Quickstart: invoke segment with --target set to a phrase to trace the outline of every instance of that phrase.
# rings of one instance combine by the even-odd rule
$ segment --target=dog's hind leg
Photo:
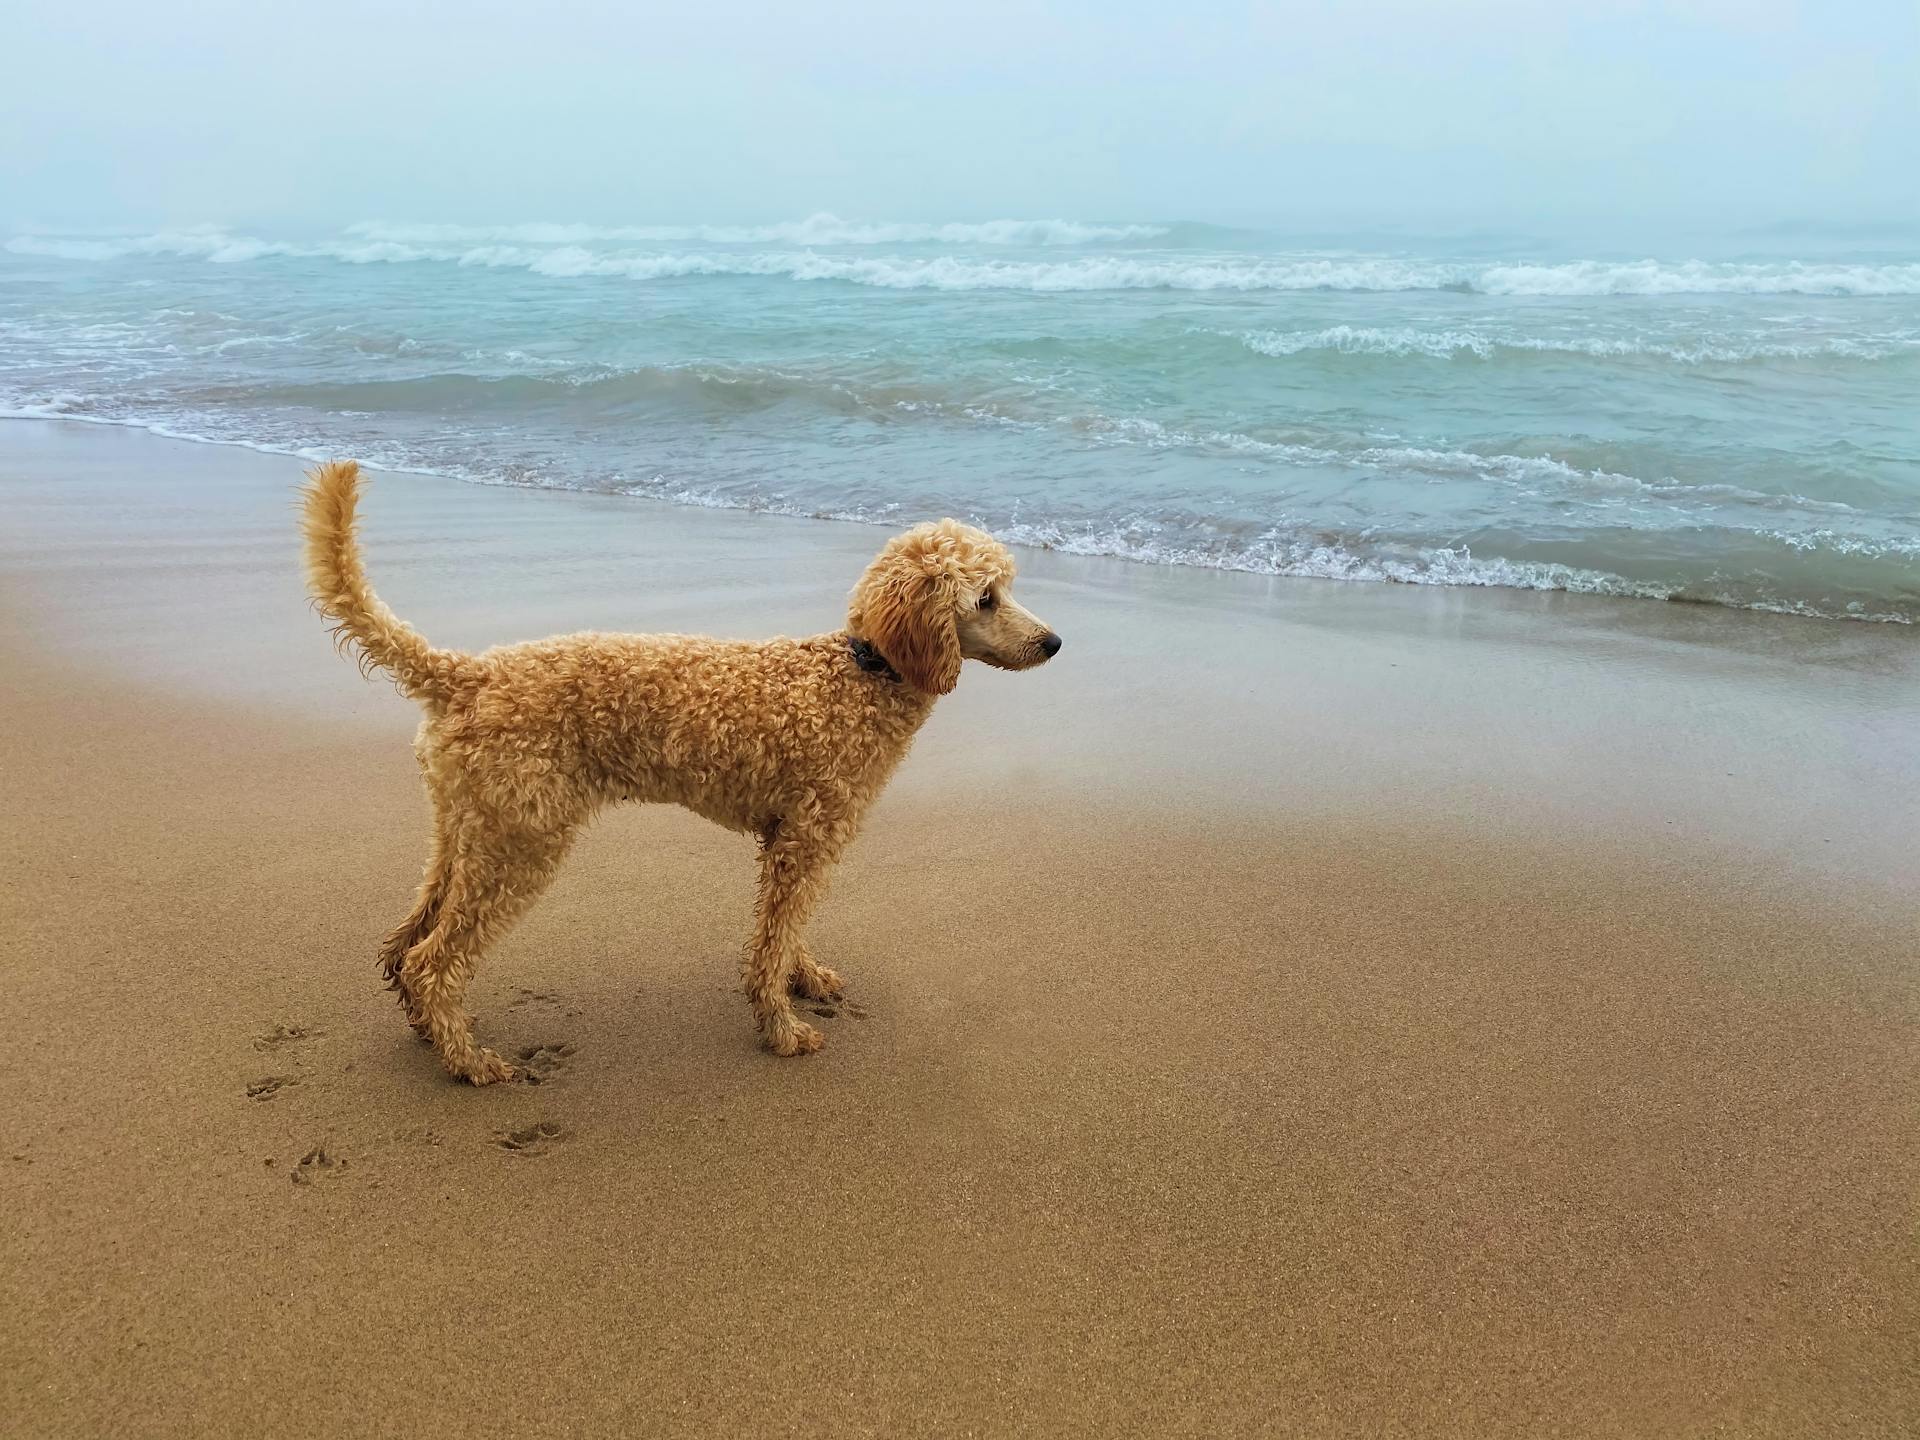
[[[396,992],[410,1026],[421,1039],[431,1041],[431,1030],[407,982],[404,970],[407,953],[433,932],[451,875],[450,857],[452,853],[451,818],[458,808],[435,764],[435,734],[430,721],[423,721],[414,741],[414,751],[432,809],[432,823],[429,852],[413,907],[407,917],[383,939],[378,960],[388,989]]]
[[[506,932],[548,885],[572,840],[574,826],[570,821],[554,831],[536,834],[523,831],[461,836],[432,932],[407,952],[400,979],[412,998],[447,1072],[478,1086],[513,1078],[514,1068],[474,1042],[471,1019],[463,1008],[464,994],[480,956],[491,942]]]
[[[805,950],[802,932],[825,888],[827,873],[841,846],[830,829],[805,829],[784,821],[762,851],[758,909],[754,933],[747,946],[743,969],[745,989],[764,1043],[777,1055],[790,1056],[815,1052],[825,1043],[819,1030],[796,1019],[789,995]],[[807,958],[807,963],[815,977],[837,979]]]
[[[433,836],[424,874],[411,912],[382,942],[379,958],[388,989],[396,992],[410,1025],[422,1039],[432,1039],[429,1025],[407,982],[404,967],[407,953],[434,931],[447,890],[451,871],[443,811],[436,798]]]

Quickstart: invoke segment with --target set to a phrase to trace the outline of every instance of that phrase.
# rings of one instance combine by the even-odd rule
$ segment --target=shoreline
[[[1269,815],[1379,814],[1457,811],[1518,834],[1615,829],[1737,863],[1802,866],[1899,890],[1917,828],[1898,796],[1920,792],[1920,746],[1902,719],[1920,685],[1920,640],[1905,627],[1823,624],[1751,611],[1537,591],[1341,584],[1020,550],[1021,596],[1067,637],[1066,661],[1025,679],[968,667],[968,683],[938,707],[916,754],[940,743],[950,775],[1015,795],[1008,771],[1053,799],[1112,795],[1203,818],[1221,803]],[[49,578],[42,636],[143,684],[412,726],[409,706],[343,672],[306,605],[298,561],[296,492],[306,462],[101,427],[0,426],[0,466],[57,465],[60,482],[13,487],[17,543],[0,548],[12,585]],[[362,541],[375,590],[436,643],[469,649],[583,629],[761,635],[838,629],[845,594],[887,532],[772,514],[684,507],[543,487],[496,487],[369,468]],[[124,626],[62,625],[61,585],[106,583],[65,559],[110,545]],[[236,597],[208,647],[205,599],[175,559],[215,538],[218,576]],[[126,529],[149,526],[153,556],[129,550]],[[923,767],[909,762],[893,784],[915,786]],[[728,580],[750,553],[751,587]],[[1102,669],[1082,680],[1081,654]]]
[[[1066,636],[1060,660],[1026,675],[967,668],[839,870],[812,936],[851,987],[821,1056],[782,1062],[755,1051],[734,973],[752,894],[749,846],[677,810],[629,809],[595,824],[543,903],[482,964],[472,996],[485,1042],[557,1055],[547,1083],[475,1091],[445,1081],[377,985],[372,948],[417,878],[424,820],[410,751],[414,708],[336,657],[300,593],[291,462],[104,427],[0,427],[0,639],[8,796],[0,1016],[23,1041],[0,1055],[12,1108],[0,1157],[0,1407],[40,1434],[234,1434],[536,1424],[581,1433],[1471,1433],[1525,1435],[1900,1433],[1920,1419],[1911,1199],[1920,1187],[1920,989],[1912,972],[1916,650],[1898,629],[1519,592],[1332,586],[1021,553],[1020,597]],[[376,473],[362,529],[375,587],[438,643],[474,646],[583,627],[761,633],[827,630],[881,532]]]
[[[1153,559],[1125,551],[1076,549],[1073,545],[1009,538],[1005,542],[1021,554],[1048,553],[1094,561],[1294,582],[1313,581],[1347,585],[1504,591],[1604,600],[1681,605],[1814,621],[1912,627],[1914,619],[1894,612],[1828,613],[1806,608],[1803,602],[1736,603],[1597,571],[1570,570],[1608,582],[1604,588],[1578,588],[1568,583],[1522,584],[1509,582],[1411,579],[1383,573],[1369,575],[1285,572],[1227,563]],[[717,503],[627,489],[529,483],[389,462],[361,460],[368,472],[446,481],[479,488],[584,495],[684,509],[780,518],[886,531],[895,521],[850,514]],[[291,447],[168,430],[164,421],[0,410],[0,423],[76,424],[134,431],[165,442],[232,449],[309,464],[337,457],[314,446]]]

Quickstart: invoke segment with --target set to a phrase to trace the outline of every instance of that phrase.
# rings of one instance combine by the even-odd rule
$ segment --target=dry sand
[[[1023,555],[1022,597],[1067,637],[1059,662],[1026,676],[967,672],[839,873],[814,945],[852,984],[821,1056],[781,1062],[756,1051],[733,971],[750,904],[750,846],[676,811],[626,811],[601,824],[475,982],[482,1037],[508,1054],[539,1046],[547,1083],[472,1090],[446,1081],[375,980],[373,944],[407,903],[423,839],[408,704],[336,659],[298,594],[290,461],[92,427],[0,425],[0,757],[6,801],[0,1064],[0,1412],[7,1435],[578,1434],[1019,1434],[1900,1435],[1920,1428],[1920,906],[1913,883],[1920,658],[1907,632],[1636,603],[1254,580]],[[879,531],[376,476],[367,519],[375,583],[437,642],[474,644],[584,626],[763,632],[827,628]]]

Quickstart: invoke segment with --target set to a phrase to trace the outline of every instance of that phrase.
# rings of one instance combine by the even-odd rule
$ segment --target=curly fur
[[[1059,638],[1006,595],[1014,573],[1010,554],[987,534],[949,519],[919,526],[891,540],[853,588],[844,632],[748,643],[691,636],[581,633],[470,654],[434,647],[375,596],[359,559],[356,528],[358,465],[336,461],[310,471],[303,499],[307,578],[315,604],[364,669],[380,668],[426,711],[414,745],[435,815],[431,849],[414,908],[381,946],[380,964],[416,1032],[431,1040],[448,1072],[478,1085],[513,1077],[512,1067],[476,1044],[462,998],[479,957],[544,891],[582,824],[616,801],[672,802],[759,841],[759,900],[743,966],[744,985],[763,1043],[780,1056],[816,1051],[823,1037],[795,1016],[788,991],[822,999],[839,991],[840,977],[812,959],[802,935],[832,868],[940,696],[953,690],[964,657],[1016,670],[1041,663],[1059,648]],[[866,672],[853,658],[852,641],[866,640],[900,677]]]

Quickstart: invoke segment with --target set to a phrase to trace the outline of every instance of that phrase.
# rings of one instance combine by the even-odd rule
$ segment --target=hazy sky
[[[233,0],[177,6],[125,0],[16,0],[6,19],[7,82],[0,92],[0,226],[328,225],[367,220],[759,221],[826,210],[867,219],[972,219],[1010,216],[1279,222],[1304,228],[1379,221],[1451,227],[1746,225],[1797,219],[1920,220],[1920,0],[1458,0],[1275,4],[1005,3],[1001,0],[779,5],[703,0],[682,6],[481,0],[293,5]]]

